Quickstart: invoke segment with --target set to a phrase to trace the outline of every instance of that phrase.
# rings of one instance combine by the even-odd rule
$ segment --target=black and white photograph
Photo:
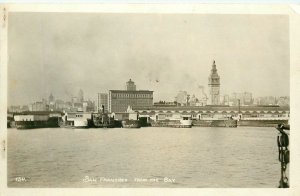
[[[123,12],[28,12],[24,11],[12,12],[7,11],[7,34],[7,111],[6,138],[7,188],[290,188],[290,133],[297,130],[290,129],[291,113],[291,83],[290,16],[285,14],[252,14]]]

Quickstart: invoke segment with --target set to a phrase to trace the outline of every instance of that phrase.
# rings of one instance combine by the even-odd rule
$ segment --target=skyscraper
[[[84,101],[84,94],[82,89],[80,89],[78,93],[78,102],[81,103]]]
[[[53,93],[51,93],[48,99],[49,104],[50,103],[53,103],[55,100],[53,95],[51,94]]]
[[[219,105],[220,103],[220,76],[218,75],[216,65],[214,60],[213,63],[210,75],[208,79],[209,95],[210,96],[209,99],[211,105]]]

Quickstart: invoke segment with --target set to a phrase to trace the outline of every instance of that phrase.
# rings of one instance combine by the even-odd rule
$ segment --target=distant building
[[[64,101],[62,100],[56,100],[55,103],[55,110],[60,111],[62,111],[66,109],[67,107]]]
[[[83,104],[83,111],[86,112],[92,112],[96,110],[95,106],[95,102],[91,101],[92,100],[89,100],[85,101],[81,104]]]
[[[172,107],[177,106],[177,103],[175,102],[170,102],[162,101],[158,101],[160,102],[155,102],[153,105],[157,107]]]
[[[72,97],[71,100],[72,104],[77,103],[79,102],[77,97]]]
[[[132,80],[131,79],[127,82],[126,83],[126,88],[124,88],[128,91],[136,91],[136,86]]]
[[[108,94],[106,93],[98,93],[98,102],[97,109],[98,111],[102,110],[102,106],[104,106],[104,112],[108,112]]]
[[[53,93],[51,93],[48,99],[49,104],[54,103],[55,99],[53,95],[51,94]]]
[[[205,92],[204,91],[204,86],[199,86],[200,94],[198,98],[198,103],[195,105],[200,106],[206,106],[207,104],[208,97],[207,96]]]
[[[45,111],[49,110],[49,109],[45,103],[46,102],[36,102],[32,104],[31,105],[30,111]]]
[[[190,100],[189,101],[189,105],[192,106],[197,106],[198,100],[194,94],[193,94]]]
[[[252,105],[253,104],[253,100],[252,93],[248,92],[244,92],[243,95],[243,104],[246,105]]]
[[[265,97],[259,97],[255,99],[255,104],[258,105],[276,105],[277,100],[276,99],[274,96],[267,96]]]
[[[21,106],[10,106],[8,109],[9,112],[17,113],[22,111],[21,108]]]
[[[76,111],[75,112],[79,111],[83,111],[83,103],[82,103],[76,102],[78,103],[73,103],[73,106],[72,111]]]
[[[289,106],[290,104],[290,98],[287,96],[282,96],[284,97],[279,97],[277,100],[277,105],[282,106]]]
[[[222,104],[225,105],[230,105],[229,95],[225,95],[223,96],[223,100]]]
[[[136,90],[136,87],[133,81],[130,79],[126,84],[126,90],[111,90],[109,91],[108,100],[108,111],[111,112],[124,112],[127,110],[128,106],[134,107],[135,106],[152,106],[153,104],[153,91],[145,90]]]
[[[81,88],[78,93],[78,97],[77,95],[78,100],[76,100],[80,103],[82,103],[84,100],[84,94]]]
[[[211,73],[208,79],[208,85],[210,94],[209,95],[210,105],[220,105],[220,77],[217,72],[215,61],[213,61],[212,70],[211,68]]]
[[[188,93],[185,91],[179,91],[176,97],[175,98],[175,102],[180,106],[186,106],[188,105],[189,97]]]
[[[228,105],[233,106],[238,106],[239,103],[242,106],[252,105],[254,104],[254,100],[252,96],[252,93],[251,92],[235,93],[237,92],[233,93],[232,92],[231,98],[230,96],[229,100],[231,104]],[[266,104],[261,104],[264,105]],[[259,103],[258,105],[260,105]]]
[[[28,105],[23,105],[21,109],[22,112],[27,111],[29,111],[29,109]]]

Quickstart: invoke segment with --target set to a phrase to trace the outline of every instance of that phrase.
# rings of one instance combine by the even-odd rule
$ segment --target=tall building
[[[49,103],[54,103],[55,99],[53,95],[51,94],[53,93],[51,93],[48,99]]]
[[[126,90],[111,90],[109,91],[108,100],[108,111],[111,112],[126,112],[128,106],[135,107],[153,106],[153,91],[145,90],[136,90],[136,87],[133,81],[130,79],[126,84]]]
[[[210,75],[208,79],[209,95],[210,104],[213,105],[220,105],[220,76],[218,75],[216,65],[214,60],[213,63]]]
[[[244,92],[243,95],[243,99],[244,105],[252,105],[253,104],[253,100],[252,93],[250,92]]]
[[[106,93],[98,93],[98,102],[97,109],[98,111],[102,110],[102,106],[104,106],[104,112],[108,112],[108,94]]]
[[[76,98],[78,98],[78,102],[82,103],[84,100],[84,94],[81,88],[78,93],[78,97]]]
[[[132,80],[131,79],[127,82],[126,83],[126,90],[129,91],[136,91],[136,86]]]

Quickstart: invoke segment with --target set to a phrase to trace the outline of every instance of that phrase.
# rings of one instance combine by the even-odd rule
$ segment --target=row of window
[[[153,98],[153,95],[151,94],[130,94],[116,93],[118,94],[113,94],[112,97],[115,98]]]

